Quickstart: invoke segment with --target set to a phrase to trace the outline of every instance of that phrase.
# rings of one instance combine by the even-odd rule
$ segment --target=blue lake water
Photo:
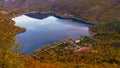
[[[62,40],[67,40],[69,38],[73,38],[73,39],[77,38],[81,36],[87,36],[91,35],[89,33],[89,25],[87,24],[72,20],[65,19],[61,19],[54,16],[52,16],[52,15],[42,19],[35,19],[37,18],[30,17],[26,15],[22,15],[17,17],[16,17],[12,19],[12,20],[16,22],[16,25],[22,27],[26,28],[26,31],[23,33],[19,33],[21,34],[16,35],[17,43],[18,41],[21,45],[21,51],[26,54],[30,54],[34,52],[37,48],[38,49],[43,46],[49,44],[53,44],[55,42]]]

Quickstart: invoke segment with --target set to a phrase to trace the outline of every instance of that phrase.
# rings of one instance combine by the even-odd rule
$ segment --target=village
[[[74,40],[70,38],[71,39],[65,40],[63,40],[59,42],[55,42],[52,46],[49,46],[49,45],[44,48],[43,46],[43,49],[39,49],[34,52],[32,56],[35,58],[37,58],[37,55],[43,55],[45,53],[49,54],[48,55],[52,54],[52,56],[57,56],[56,48],[57,49],[65,51],[70,51],[71,50],[75,53],[98,53],[98,50],[95,50],[93,49],[91,44],[78,45],[80,44],[83,39],[84,41],[84,37],[82,36],[78,39],[74,39]],[[51,53],[51,51],[56,51],[53,53]]]

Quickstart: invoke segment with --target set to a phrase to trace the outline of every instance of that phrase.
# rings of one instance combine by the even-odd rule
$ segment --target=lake
[[[81,36],[87,36],[91,35],[89,33],[89,29],[90,25],[88,24],[83,23],[78,21],[75,21],[71,19],[62,19],[52,15],[39,15],[41,14],[35,15],[33,13],[33,17],[32,14],[30,15],[22,15],[14,18],[11,20],[15,21],[16,24],[15,25],[26,28],[26,31],[23,33],[21,33],[15,36],[17,40],[17,44],[19,42],[21,45],[20,50],[25,54],[30,54],[34,52],[35,50],[40,48],[45,45],[50,44],[52,45],[55,41],[56,42],[62,40],[68,40],[66,39],[71,38],[75,39],[80,37]]]

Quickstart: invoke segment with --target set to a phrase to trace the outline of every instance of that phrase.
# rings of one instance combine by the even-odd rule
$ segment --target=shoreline
[[[87,24],[93,25],[95,24],[91,22],[87,22],[80,19],[76,17],[65,17],[64,15],[56,14],[58,13],[46,12],[31,12],[27,13],[24,13],[24,15],[35,14],[44,14],[50,16],[51,15],[61,19],[68,19],[76,21]]]

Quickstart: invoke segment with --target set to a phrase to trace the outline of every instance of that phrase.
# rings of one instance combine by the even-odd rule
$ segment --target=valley
[[[120,66],[120,15],[120,0],[95,0],[97,1],[91,0],[38,0],[2,0],[0,3],[0,55],[0,68],[119,68]],[[70,18],[67,21],[62,19],[59,19],[59,23],[53,23],[54,26],[50,26],[54,29],[58,29],[56,33],[60,34],[64,33],[65,28],[67,28],[70,26],[74,26],[74,28],[78,28],[75,30],[70,29],[66,31],[65,32],[66,35],[66,32],[73,31],[73,35],[72,33],[68,33],[68,35],[70,35],[77,36],[74,38],[77,38],[77,40],[72,39],[71,36],[70,36],[66,38],[63,36],[59,36],[54,38],[62,38],[62,40],[57,42],[57,41],[52,42],[52,44],[46,45],[46,44],[34,51],[32,54],[26,55],[20,51],[21,44],[18,43],[16,46],[16,51],[15,51],[11,49],[15,43],[17,41],[15,37],[19,35],[21,35],[27,32],[28,28],[22,27],[15,24],[19,24],[11,20],[13,18],[18,17],[31,12],[39,12],[37,13],[43,12],[47,12],[53,13],[61,17],[66,18]],[[79,37],[79,35],[78,34],[82,32],[83,34],[86,30],[79,31],[78,31],[80,27],[81,28],[88,29],[88,25],[86,28],[86,25],[81,25],[70,19],[73,18],[77,18],[77,19],[82,21],[87,22],[94,24],[90,27],[89,28],[90,33],[94,34],[91,37],[88,32]],[[31,21],[30,19],[32,18],[25,18],[26,16],[21,19],[19,18],[18,20],[21,25],[22,23],[20,22],[24,21],[29,22],[25,24],[30,26],[30,21],[31,23],[33,20],[33,16]],[[49,38],[47,36],[53,37],[55,34],[55,32],[51,32],[54,34],[47,33],[43,34],[42,38],[43,37]],[[50,16],[46,21],[45,18],[43,24],[50,22],[51,22],[49,18],[56,21],[56,18]],[[44,27],[44,29],[38,28],[34,30],[36,30],[41,31],[39,30],[47,31],[46,28],[51,29],[47,26]],[[31,25],[36,25],[37,22],[34,17],[34,21]],[[34,41],[37,41],[39,38],[41,36],[37,36],[38,38],[35,38]],[[25,37],[27,37],[28,36],[24,36],[23,38],[25,41]],[[59,30],[61,29],[63,29],[60,33]],[[62,26],[58,28],[54,28],[59,26]],[[76,35],[74,35],[74,34],[77,30]],[[32,42],[31,40],[27,42]],[[24,27],[26,25],[24,24],[23,24]],[[35,33],[38,34],[42,34],[40,33]],[[87,23],[83,23],[81,24],[85,24]],[[36,32],[32,32],[30,33],[34,33]],[[30,48],[32,48],[35,46],[33,45],[34,46]],[[38,18],[36,15],[35,16]],[[41,18],[43,17],[38,17]],[[67,24],[62,24],[65,23]],[[49,39],[44,39],[47,40]],[[51,38],[50,41],[52,40]]]

